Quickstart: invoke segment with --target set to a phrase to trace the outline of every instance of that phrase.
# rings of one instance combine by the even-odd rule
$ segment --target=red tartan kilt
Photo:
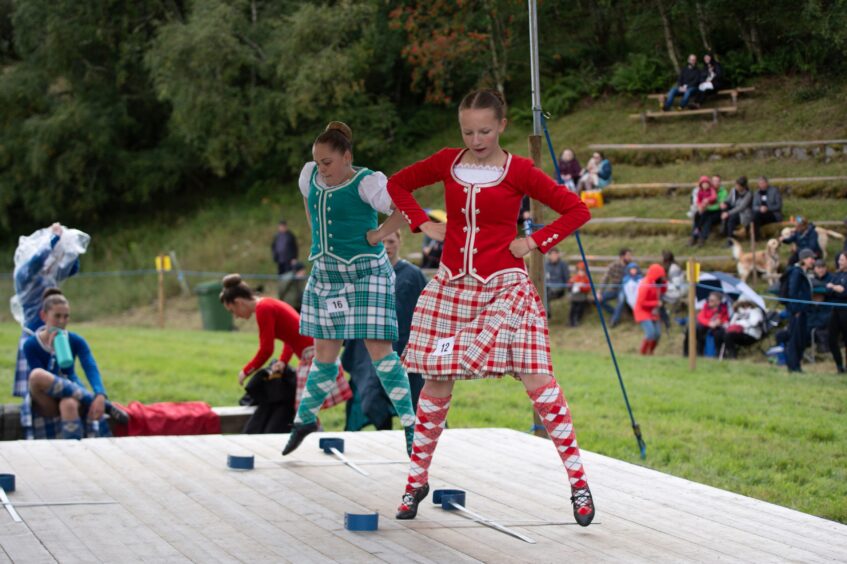
[[[314,346],[305,348],[299,358],[299,362],[297,370],[297,380],[296,391],[295,410],[299,408],[300,401],[302,397],[315,354]],[[322,409],[326,409],[347,401],[352,398],[353,392],[340,366],[339,371],[336,381],[336,386],[330,391],[322,405]]]
[[[404,353],[404,363],[408,372],[422,373],[425,379],[440,380],[457,380],[501,377],[506,374],[552,374],[548,327],[542,302],[533,284],[524,273],[510,272],[496,276],[484,284],[468,276],[451,281],[445,270],[440,270],[419,297],[413,318],[410,338]],[[454,338],[452,352],[441,356],[434,354],[439,345],[444,352],[445,339]]]

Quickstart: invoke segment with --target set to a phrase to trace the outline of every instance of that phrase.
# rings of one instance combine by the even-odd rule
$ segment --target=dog
[[[746,283],[748,277],[752,274],[754,266],[757,272],[763,274],[769,285],[775,284],[779,278],[778,270],[780,265],[779,248],[781,244],[778,239],[769,239],[765,250],[755,252],[755,260],[751,252],[744,252],[741,244],[735,238],[730,239],[733,249],[732,254],[737,263],[737,271],[740,279]]]
[[[841,233],[816,226],[815,228],[818,235],[818,242],[822,252],[822,258],[827,259],[827,249],[829,238],[831,238],[843,240],[845,237]],[[793,235],[795,231],[795,227],[784,227],[780,233],[780,240],[782,240]]]

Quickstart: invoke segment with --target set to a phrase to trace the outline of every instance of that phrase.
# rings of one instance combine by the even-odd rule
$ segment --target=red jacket
[[[652,264],[648,269],[646,275],[639,283],[634,312],[634,319],[637,324],[643,321],[655,321],[659,320],[659,314],[653,311],[661,305],[661,295],[665,292],[666,288],[657,286],[660,279],[664,278],[666,274],[664,268],[658,264]]]
[[[697,316],[697,320],[698,324],[708,327],[711,319],[717,316],[721,324],[726,324],[729,320],[728,309],[726,303],[720,303],[716,308],[712,308],[706,303]]]
[[[304,349],[313,346],[314,341],[311,337],[299,335],[299,314],[287,303],[271,298],[260,298],[256,306],[255,315],[259,330],[259,348],[254,358],[242,369],[246,375],[262,367],[273,354],[276,339],[281,340],[284,345],[279,360],[284,363],[288,363],[294,353],[300,358]]]
[[[405,216],[413,232],[418,232],[421,224],[430,220],[411,193],[416,189],[443,181],[447,216],[447,226],[441,262],[453,280],[469,275],[484,283],[497,274],[514,271],[526,272],[524,259],[513,257],[508,247],[516,235],[516,224],[522,197],[526,195],[547,205],[562,216],[550,222],[532,236],[540,251],[545,253],[590,219],[590,212],[575,194],[557,184],[534,165],[530,159],[508,154],[503,177],[495,183],[472,185],[464,183],[453,175],[453,166],[458,163],[466,149],[446,148],[394,174],[388,181],[388,191],[395,205]]]

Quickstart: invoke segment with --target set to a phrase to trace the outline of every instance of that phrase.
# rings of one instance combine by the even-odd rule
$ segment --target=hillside
[[[301,201],[293,179],[268,188],[265,193],[236,194],[210,202],[197,203],[161,202],[160,213],[108,225],[73,225],[92,234],[92,245],[83,260],[83,273],[129,271],[152,268],[154,256],[161,251],[175,250],[183,269],[196,272],[238,272],[270,275],[275,271],[268,250],[278,219],[284,215],[305,249],[308,239]],[[550,130],[557,152],[570,145],[583,163],[591,153],[586,146],[593,143],[692,143],[835,139],[847,137],[847,115],[840,100],[847,96],[847,85],[830,86],[823,96],[815,96],[811,86],[792,80],[764,79],[756,83],[757,94],[740,100],[743,115],[725,118],[718,125],[692,118],[651,125],[646,131],[627,115],[648,106],[646,100],[617,97],[582,102],[571,115],[550,118]],[[743,174],[753,178],[761,174],[772,176],[847,176],[847,157],[827,163],[812,159],[727,159],[704,163],[680,161],[657,166],[615,165],[615,182],[695,181],[702,174],[720,174],[727,180]],[[79,277],[65,284],[78,320],[104,319],[153,302],[157,293],[155,274]],[[588,254],[613,254],[620,245],[631,246],[637,254],[654,255],[666,248],[683,257],[687,252],[685,229],[666,229],[662,225],[635,233],[605,225],[602,229],[586,229],[584,241]],[[640,216],[684,219],[688,196],[612,200],[605,208],[595,211],[595,217]],[[785,216],[804,214],[815,220],[839,220],[847,217],[847,201],[841,198],[786,198]],[[458,132],[451,127],[413,147],[401,148],[387,174],[441,147],[460,143]],[[509,128],[503,140],[505,148],[518,154],[527,154],[528,125],[519,122]],[[0,254],[0,271],[11,271],[13,244],[9,240]],[[418,192],[425,205],[440,207],[440,188]],[[701,253],[712,255],[730,254],[715,237]],[[405,236],[404,252],[415,252],[421,242],[417,236]],[[191,285],[214,278],[210,275],[194,274],[187,276]],[[166,281],[169,297],[180,293],[173,276]],[[11,296],[11,282],[5,278],[0,284],[2,295]],[[575,254],[576,244],[570,240],[563,244],[564,254]],[[545,145],[544,170],[552,170]],[[10,320],[7,308],[2,308],[0,321]]]

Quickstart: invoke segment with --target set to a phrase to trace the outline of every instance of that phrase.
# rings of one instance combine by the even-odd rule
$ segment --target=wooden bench
[[[737,107],[737,101],[739,94],[746,93],[751,93],[755,91],[755,87],[737,87],[739,88],[724,89],[717,91],[715,95],[722,96],[730,96],[732,100],[732,105]],[[664,106],[667,95],[667,93],[648,94],[648,99],[654,99],[658,101],[660,110]]]
[[[630,114],[628,118],[641,120],[642,124],[646,126],[647,122],[652,119],[674,118],[687,116],[700,115],[711,115],[714,123],[717,123],[719,114],[736,114],[739,109],[735,106],[724,106],[722,107],[698,109],[694,110],[670,111],[647,111],[637,114]]]

